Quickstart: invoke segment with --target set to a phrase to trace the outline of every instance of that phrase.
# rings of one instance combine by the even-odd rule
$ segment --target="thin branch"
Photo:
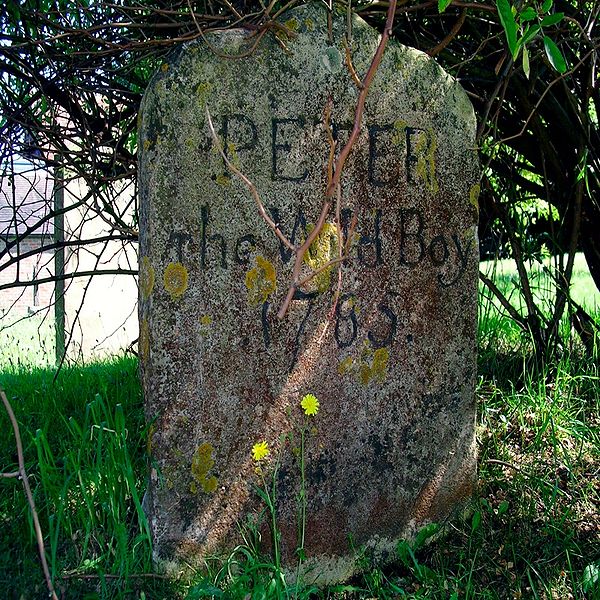
[[[32,517],[38,548],[41,563],[50,597],[54,600],[58,600],[52,581],[45,555],[45,549],[43,536],[32,492],[30,487],[25,465],[21,438],[18,423],[10,404],[3,389],[0,387],[0,397],[9,417],[14,433],[17,452],[19,471],[19,475],[22,481]]]
[[[479,272],[479,279],[489,288],[509,314],[513,320],[523,329],[526,330],[525,321],[518,311],[514,308],[495,284],[493,281],[481,272]]]
[[[277,224],[267,214],[256,187],[250,179],[245,175],[230,161],[225,152],[215,131],[208,106],[206,106],[206,113],[207,121],[210,133],[216,146],[228,168],[241,179],[248,188],[256,204],[260,214],[263,219],[285,246],[292,251],[296,253],[296,247],[287,238],[279,228]]]
[[[122,579],[123,575],[109,574],[83,574],[72,573],[60,575],[60,579],[64,580],[75,579],[91,580],[98,579]],[[152,573],[142,573],[138,574],[128,574],[127,579],[140,579],[144,578],[153,579],[169,580],[171,578],[167,575]]]
[[[353,64],[351,55],[350,46],[347,39],[344,39],[345,55],[345,59],[348,70],[355,84],[359,90],[363,89],[363,83],[360,79],[355,69]]]
[[[550,82],[542,94],[526,119],[520,131],[513,135],[500,139],[494,143],[495,146],[504,144],[507,142],[517,138],[524,134],[531,120],[536,113],[542,102],[553,86],[560,81],[575,73],[587,60],[591,56],[600,48],[600,44],[596,44],[589,52],[585,54],[583,58],[570,70],[560,75]]]
[[[137,275],[139,270],[129,269],[106,269],[104,270],[96,270],[75,272],[69,273],[59,276],[53,276],[23,281],[23,280],[14,281],[10,283],[0,285],[0,290],[9,289],[15,287],[26,287],[59,281],[62,280],[68,280],[80,277],[86,277],[100,275]]]
[[[323,204],[319,218],[316,225],[309,235],[304,243],[296,250],[295,257],[295,261],[292,273],[292,281],[285,299],[277,314],[278,319],[283,319],[295,294],[299,286],[298,281],[301,271],[305,253],[309,249],[311,245],[321,232],[331,207],[331,200],[326,200]]]
[[[433,57],[437,55],[444,50],[449,43],[454,39],[459,32],[463,25],[466,19],[468,9],[464,8],[461,13],[457,21],[452,28],[448,35],[438,44],[434,47],[426,51],[429,56]]]
[[[348,140],[341,152],[336,162],[334,175],[326,191],[326,198],[331,199],[336,192],[336,186],[340,183],[341,177],[345,163],[360,133],[361,126],[365,103],[368,92],[382,59],[388,40],[392,32],[397,2],[397,0],[391,0],[387,14],[386,23],[377,49],[370,66],[364,79],[357,103],[353,128]]]
[[[385,27],[376,51],[363,82],[363,86],[360,91],[357,103],[353,128],[348,140],[335,163],[333,175],[329,181],[319,219],[303,245],[297,248],[292,276],[292,281],[285,299],[277,314],[278,319],[283,319],[299,285],[298,280],[301,271],[305,253],[321,232],[332,205],[332,198],[341,184],[341,176],[347,159],[358,137],[360,132],[365,103],[368,92],[382,59],[388,40],[392,32],[397,0],[391,0],[388,10]]]
[[[13,478],[20,477],[21,474],[20,471],[15,471],[17,472],[12,472],[0,473],[0,478]]]

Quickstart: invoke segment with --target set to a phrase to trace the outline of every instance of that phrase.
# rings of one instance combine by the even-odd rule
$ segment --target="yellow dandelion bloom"
[[[312,394],[307,394],[302,398],[301,405],[306,415],[311,416],[316,415],[319,409],[320,405],[319,400]]]
[[[256,462],[260,461],[264,458],[269,454],[269,450],[268,445],[266,441],[262,441],[255,444],[252,448],[252,457]]]

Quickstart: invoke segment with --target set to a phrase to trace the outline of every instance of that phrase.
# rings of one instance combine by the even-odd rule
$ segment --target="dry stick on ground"
[[[45,555],[45,550],[43,536],[38,516],[25,467],[21,438],[18,424],[11,406],[4,391],[0,387],[0,396],[7,412],[14,432],[17,452],[19,470],[18,474],[12,473],[3,474],[4,477],[13,477],[18,476],[21,478],[32,516],[38,547],[39,554],[50,597],[54,600],[59,600],[54,589]]]

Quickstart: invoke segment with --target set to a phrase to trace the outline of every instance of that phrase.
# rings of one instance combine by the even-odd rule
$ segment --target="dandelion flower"
[[[260,461],[264,458],[269,454],[269,450],[268,445],[266,441],[262,441],[255,444],[252,448],[252,457],[256,462]]]
[[[304,410],[305,414],[309,416],[313,416],[317,414],[320,405],[318,399],[312,394],[308,394],[303,397],[301,402],[301,406]]]

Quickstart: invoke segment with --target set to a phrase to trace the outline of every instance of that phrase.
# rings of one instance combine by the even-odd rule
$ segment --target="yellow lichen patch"
[[[167,72],[169,69],[169,64],[167,63],[163,63],[160,68],[162,72]]]
[[[474,206],[477,212],[477,216],[479,213],[479,204],[478,200],[480,192],[480,184],[476,184],[471,187],[469,194],[469,203]]]
[[[209,472],[213,467],[215,462],[212,456],[214,449],[210,443],[206,442],[198,446],[192,458],[191,471],[194,481],[191,482],[190,489],[193,493],[197,493],[197,488],[196,483],[199,483],[204,492],[211,493],[215,491],[218,483],[216,476],[209,476]]]
[[[298,20],[296,18],[292,18],[288,20],[284,23],[284,24],[286,28],[294,32],[298,30],[299,26]]]
[[[188,286],[188,271],[180,262],[172,262],[167,265],[164,272],[164,287],[173,300],[179,299],[185,292]]]
[[[147,256],[143,256],[140,262],[139,271],[139,283],[142,299],[147,299],[150,295],[152,293],[155,281],[155,272],[150,260]]]
[[[384,347],[378,349],[374,352],[373,361],[371,370],[373,379],[379,383],[383,383],[387,376],[387,369],[390,355],[389,348]]]
[[[147,436],[146,447],[146,451],[148,455],[152,455],[153,441],[153,437],[156,430],[156,427],[154,423],[152,423],[149,428]]]
[[[367,345],[363,351],[358,372],[359,379],[363,385],[367,385],[372,381],[379,383],[383,383],[387,377],[387,370],[390,354],[389,348],[383,347],[373,351],[370,345]]]
[[[463,230],[463,245],[469,246],[469,244],[473,242],[475,238],[476,228],[477,227],[473,226],[467,228]]]
[[[203,486],[204,491],[208,493],[212,493],[216,490],[218,483],[218,479],[214,476],[210,476],[212,477],[207,478]]]
[[[435,172],[436,168],[435,163],[435,154],[437,147],[437,141],[433,130],[429,129],[424,135],[419,136],[416,144],[415,151],[417,158],[417,163],[416,170],[417,176],[423,180],[428,190],[433,193],[437,192],[439,188]]]
[[[261,304],[266,301],[269,297],[276,289],[276,274],[274,266],[266,259],[259,255],[255,257],[257,266],[250,270],[246,275],[245,282],[248,293],[248,300],[250,304],[255,306]]]
[[[338,372],[341,376],[345,374],[351,370],[353,365],[353,358],[350,356],[348,356],[338,364]]]
[[[235,165],[239,165],[239,157],[237,153],[237,149],[236,145],[232,142],[230,141],[227,145],[228,157],[231,162]]]
[[[153,142],[151,140],[147,139],[143,141],[143,147],[144,151],[147,151],[151,147]]]
[[[338,256],[338,236],[336,224],[331,223],[325,223],[322,229],[307,251],[304,257],[304,263],[308,265],[313,271],[317,271],[322,268]],[[311,282],[316,288],[319,293],[325,292],[330,287],[333,265],[330,265],[312,279]],[[309,226],[307,230],[309,234],[315,226]]]
[[[367,363],[361,363],[359,369],[359,379],[363,385],[367,385],[371,378],[371,366]]]
[[[150,338],[149,325],[147,319],[143,318],[140,324],[138,344],[138,349],[140,357],[144,363],[148,360],[150,351]]]
[[[405,139],[406,131],[408,124],[405,120],[396,120],[393,125],[393,131],[391,140],[392,144],[398,146],[404,143]]]
[[[200,324],[204,326],[208,326],[211,325],[213,320],[211,316],[209,315],[204,315],[200,317]]]
[[[212,86],[209,82],[204,82],[197,85],[196,91],[200,105],[202,106],[206,105],[207,100],[209,95],[212,90]]]
[[[308,18],[304,20],[304,24],[305,24],[307,31],[309,31],[310,32],[314,30],[314,22],[312,19]]]
[[[231,178],[226,174],[220,174],[216,176],[215,182],[219,185],[223,186],[227,186],[231,184]]]

